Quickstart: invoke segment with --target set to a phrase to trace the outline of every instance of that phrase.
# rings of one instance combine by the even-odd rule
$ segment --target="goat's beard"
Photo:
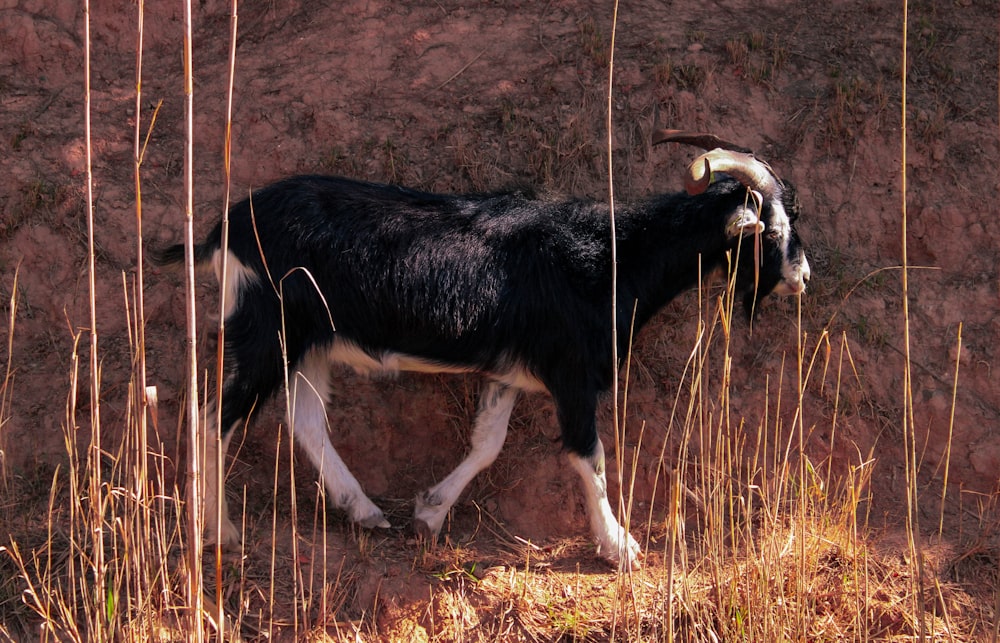
[[[752,283],[747,287],[741,289],[742,295],[742,304],[747,322],[753,323],[759,313],[759,311],[763,300],[773,291],[779,280],[780,279],[768,279],[762,275],[756,286]]]

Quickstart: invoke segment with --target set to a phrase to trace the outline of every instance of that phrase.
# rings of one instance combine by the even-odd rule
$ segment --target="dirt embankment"
[[[807,451],[817,462],[829,456],[841,470],[872,455],[878,462],[872,485],[877,514],[897,512],[903,497],[904,353],[910,351],[914,422],[922,462],[921,482],[939,488],[948,441],[952,490],[993,492],[1000,469],[1000,379],[993,374],[1000,338],[996,238],[997,78],[995,12],[988,2],[960,2],[943,9],[919,2],[911,12],[907,192],[909,283],[909,348],[904,344],[901,284],[901,21],[897,4],[836,2],[789,7],[787,3],[685,2],[629,2],[620,9],[613,104],[616,194],[623,199],[676,188],[688,152],[649,146],[654,123],[710,131],[754,148],[799,187],[804,213],[800,226],[814,273],[801,313],[808,346],[828,332],[831,360],[846,356],[841,393],[816,368],[805,394]],[[557,193],[607,197],[604,115],[611,15],[605,4],[558,1],[545,3],[293,3],[245,2],[240,7],[232,157],[234,195],[295,172],[329,172],[441,191],[493,189],[526,182]],[[85,262],[82,11],[72,5],[22,1],[0,8],[0,140],[5,178],[0,224],[0,259],[5,297],[18,268],[18,310],[13,360],[16,376],[4,437],[9,465],[18,475],[60,461],[74,337],[86,353],[87,297]],[[178,10],[147,5],[142,105],[135,113],[135,7],[94,7],[91,99],[104,431],[115,434],[126,412],[130,347],[124,285],[134,284],[136,227],[132,163],[135,118],[145,133],[161,100],[143,162],[142,233],[153,245],[178,239],[182,222],[183,107]],[[457,462],[466,438],[477,385],[464,379],[403,377],[399,382],[367,382],[339,373],[330,416],[339,450],[372,496],[403,500],[440,478]],[[538,539],[582,533],[585,521],[575,475],[561,464],[552,408],[533,397],[515,410],[514,433],[503,457],[468,493],[518,535]],[[223,2],[209,1],[197,8],[195,46],[195,190],[199,235],[215,221],[221,207],[223,126],[229,19]],[[644,445],[663,443],[671,406],[696,331],[697,298],[690,294],[673,303],[637,342],[629,407],[629,426],[645,425]],[[740,325],[733,338],[733,412],[758,413],[768,383],[789,396],[796,348],[794,303],[770,301],[751,335]],[[175,276],[146,272],[147,356],[151,381],[160,389],[159,436],[173,455],[182,390],[183,299]],[[273,460],[273,433],[282,413],[272,407],[249,433],[232,481],[269,494]],[[638,455],[637,498],[648,507],[660,450],[646,447]],[[201,295],[204,336],[210,335],[214,290],[207,281]],[[962,340],[958,390],[952,425],[952,387],[960,326]],[[84,391],[76,401],[83,414],[89,401]]]

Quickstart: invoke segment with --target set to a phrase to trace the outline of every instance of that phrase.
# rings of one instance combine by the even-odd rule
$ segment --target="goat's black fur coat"
[[[257,275],[240,293],[227,327],[227,382],[222,427],[230,429],[282,383],[281,332],[286,332],[287,362],[292,366],[311,348],[345,337],[369,354],[400,353],[489,374],[520,365],[545,385],[557,404],[565,447],[585,457],[593,452],[597,436],[594,416],[598,394],[610,388],[612,375],[610,215],[608,206],[588,201],[546,201],[522,192],[477,195],[437,195],[398,187],[323,176],[299,176],[263,188],[232,208],[229,218],[230,252]],[[714,183],[704,195],[667,194],[617,211],[619,354],[624,354],[632,327],[636,333],[663,305],[698,281],[698,266],[704,274],[726,265],[728,250],[734,258],[739,240],[724,233],[731,213],[747,202],[747,189],[731,178]],[[780,280],[781,251],[765,246],[755,290],[752,240],[744,240],[737,284],[752,305]],[[221,222],[195,250],[198,262],[206,261],[221,246]],[[182,245],[163,251],[160,262],[174,262],[184,255]]]

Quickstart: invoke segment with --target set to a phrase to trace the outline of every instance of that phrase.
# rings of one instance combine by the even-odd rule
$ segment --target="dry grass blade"
[[[8,303],[9,311],[7,330],[7,360],[3,379],[0,383],[0,499],[8,490],[12,473],[8,465],[8,448],[4,426],[10,418],[10,405],[13,392],[14,372],[13,368],[14,360],[14,338],[17,315],[18,291],[18,278],[20,271],[20,263],[13,272],[13,281]]]
[[[190,621],[188,627],[193,641],[200,643],[204,640],[203,619],[202,537],[204,520],[202,502],[204,483],[201,470],[206,437],[199,409],[199,385],[197,351],[197,330],[194,237],[194,108],[192,0],[185,0],[183,4],[183,22],[184,106],[185,138],[183,171],[184,185],[185,304],[186,309],[188,397],[187,402],[188,451],[187,502],[187,595]]]

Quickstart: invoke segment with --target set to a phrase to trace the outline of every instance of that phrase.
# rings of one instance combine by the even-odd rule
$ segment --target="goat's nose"
[[[800,269],[800,273],[803,284],[807,284],[811,277],[811,269],[807,259],[804,255],[802,259],[802,264]]]

